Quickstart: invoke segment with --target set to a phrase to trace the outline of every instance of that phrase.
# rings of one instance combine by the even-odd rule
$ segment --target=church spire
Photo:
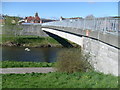
[[[38,13],[36,11],[35,16],[36,17],[38,17]]]

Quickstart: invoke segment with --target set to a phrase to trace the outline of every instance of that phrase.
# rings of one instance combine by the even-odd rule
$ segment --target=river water
[[[18,61],[25,61],[40,62],[55,62],[57,59],[59,51],[60,52],[65,50],[69,50],[69,48],[30,48],[30,51],[25,51],[25,48],[23,47],[3,47],[1,48],[0,46],[0,50],[2,50],[2,59],[3,61],[7,60]],[[75,49],[74,47],[73,49]]]

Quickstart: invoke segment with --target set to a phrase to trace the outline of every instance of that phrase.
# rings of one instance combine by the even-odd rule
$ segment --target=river
[[[65,50],[69,50],[69,48],[30,48],[30,51],[25,51],[25,48],[23,47],[3,47],[1,48],[0,46],[0,50],[2,50],[2,59],[3,61],[7,60],[18,61],[25,61],[40,62],[55,62],[57,59],[59,51],[60,52]],[[74,47],[73,49],[75,49]]]

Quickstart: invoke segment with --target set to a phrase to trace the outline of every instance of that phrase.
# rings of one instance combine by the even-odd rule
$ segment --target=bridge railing
[[[118,18],[112,18],[108,17],[110,18],[100,18],[86,19],[70,19],[59,21],[57,21],[46,23],[41,24],[44,26],[53,26],[66,27],[77,28],[83,30],[95,30],[105,32],[114,34],[118,34],[119,31],[120,33],[120,29],[119,20]]]

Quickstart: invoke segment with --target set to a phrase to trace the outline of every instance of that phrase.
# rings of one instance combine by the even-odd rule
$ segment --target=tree
[[[17,24],[18,20],[19,22],[19,17],[6,16],[5,17],[5,24],[8,25]]]

